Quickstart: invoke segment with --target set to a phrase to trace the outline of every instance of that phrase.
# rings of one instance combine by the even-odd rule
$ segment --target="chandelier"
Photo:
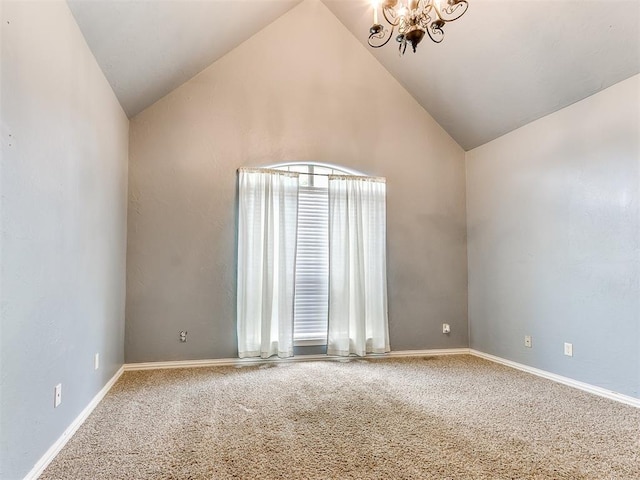
[[[398,33],[396,40],[399,44],[399,54],[404,55],[408,43],[410,44],[414,53],[426,32],[434,43],[440,43],[444,37],[443,27],[446,23],[459,19],[466,11],[469,3],[465,0],[372,0],[373,10],[373,24],[370,29],[370,34],[368,40],[369,45],[374,48],[379,48],[387,44],[393,36],[396,29]],[[378,10],[381,6],[382,15],[389,26],[383,26],[378,21]]]

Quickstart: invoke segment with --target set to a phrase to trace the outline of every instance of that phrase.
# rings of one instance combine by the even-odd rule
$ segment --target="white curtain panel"
[[[280,357],[293,356],[293,329],[294,283],[298,197],[298,174],[284,171],[260,169],[239,169],[238,277],[237,296],[237,328],[239,357],[269,357],[276,354]]]
[[[384,179],[371,177],[341,176],[329,176],[329,318],[327,354],[345,356],[352,354],[363,356],[367,353],[384,353],[390,351],[388,329],[386,268],[386,185]]]

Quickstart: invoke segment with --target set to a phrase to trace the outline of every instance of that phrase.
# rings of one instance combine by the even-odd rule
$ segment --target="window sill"
[[[309,339],[307,340],[294,340],[294,346],[325,346],[328,344],[327,343],[326,339]]]

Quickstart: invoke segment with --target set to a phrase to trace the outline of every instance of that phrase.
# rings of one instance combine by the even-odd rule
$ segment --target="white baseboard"
[[[311,355],[302,355],[285,358],[271,357],[266,359],[262,358],[235,358],[171,361],[136,363],[124,364],[124,371],[182,368],[204,367],[219,366],[234,366],[252,364],[259,364],[273,362],[292,362],[319,361],[341,361],[368,357],[354,357],[332,356],[324,354],[315,354]],[[451,355],[470,354],[469,348],[458,348],[456,349],[409,350],[405,351],[393,351],[386,354],[375,355],[371,355],[371,358],[387,357],[404,357],[434,355]]]
[[[418,350],[392,351],[385,355],[395,358],[400,357],[433,356],[460,355],[469,354],[470,352],[469,348],[464,348],[442,349]]]
[[[546,371],[489,354],[472,349],[468,352],[472,355],[535,375],[541,377],[581,390],[603,397],[625,404],[640,408],[640,399],[609,390]]]
[[[105,385],[93,398],[89,403],[67,428],[57,440],[45,453],[34,466],[28,474],[23,479],[28,480],[37,479],[49,464],[66,444],[77,430],[84,422],[123,373],[124,368],[120,367],[110,380]]]

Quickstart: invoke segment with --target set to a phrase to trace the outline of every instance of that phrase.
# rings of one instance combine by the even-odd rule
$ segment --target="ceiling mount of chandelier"
[[[396,29],[398,34],[395,38],[399,45],[399,51],[401,55],[405,53],[407,44],[410,44],[414,52],[426,33],[434,43],[440,43],[444,37],[443,27],[447,23],[459,19],[467,10],[469,3],[465,0],[372,0],[374,22],[369,31],[368,44],[374,48],[379,48],[387,44],[394,35]],[[381,8],[382,14],[388,26],[381,25],[378,21],[378,8]]]

